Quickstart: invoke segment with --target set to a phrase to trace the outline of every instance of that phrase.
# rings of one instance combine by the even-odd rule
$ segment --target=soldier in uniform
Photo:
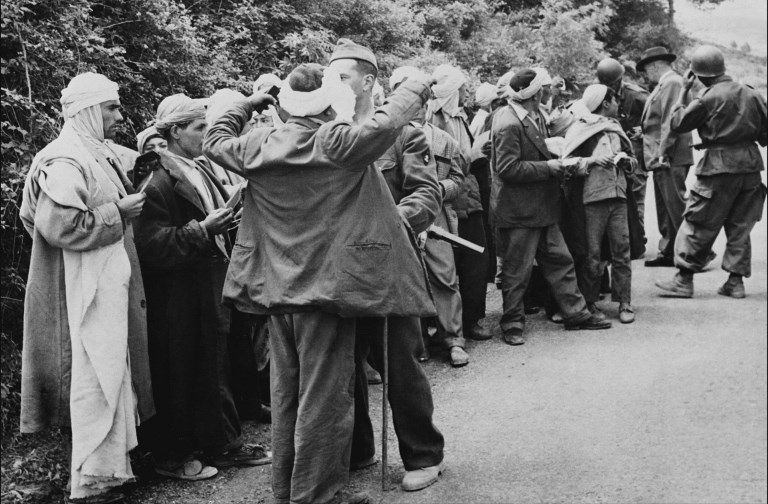
[[[672,280],[656,283],[665,296],[690,298],[693,294],[693,274],[702,271],[706,264],[713,244],[721,229],[725,228],[727,241],[722,267],[731,277],[718,289],[719,294],[736,298],[746,297],[742,277],[749,277],[751,272],[751,251],[750,232],[762,214],[766,191],[759,172],[765,168],[756,142],[764,147],[768,141],[766,100],[749,86],[737,83],[726,75],[723,54],[716,47],[704,45],[696,49],[691,59],[691,68],[686,74],[683,88],[672,112],[670,127],[674,132],[687,132],[697,128],[702,143],[695,147],[705,152],[696,169],[697,180],[693,188],[684,213],[684,219],[675,241],[675,264],[679,270]],[[689,91],[697,77],[705,87],[700,96],[690,102]]]
[[[645,89],[636,84],[624,80],[625,68],[620,62],[612,58],[605,58],[598,63],[597,72],[598,80],[615,91],[619,106],[617,119],[630,140],[639,168],[627,176],[631,186],[630,190],[634,196],[641,224],[644,228],[644,209],[647,181],[647,175],[643,158],[643,141],[641,129],[641,119],[649,94]]]

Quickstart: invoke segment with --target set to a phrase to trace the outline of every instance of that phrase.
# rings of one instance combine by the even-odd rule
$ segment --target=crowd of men
[[[453,367],[469,364],[464,339],[489,340],[492,333],[484,323],[487,283],[496,283],[502,294],[501,338],[510,346],[526,343],[525,317],[542,309],[568,330],[598,330],[612,327],[597,303],[609,292],[621,323],[633,323],[632,261],[645,253],[643,214],[647,176],[652,172],[661,238],[658,255],[644,265],[678,267],[673,280],[657,283],[663,295],[692,297],[694,276],[713,259],[712,244],[723,227],[728,240],[722,266],[731,275],[718,293],[736,298],[745,297],[742,278],[750,275],[750,230],[761,216],[766,192],[759,175],[764,166],[757,145],[768,141],[765,98],[726,75],[722,53],[707,45],[693,52],[691,69],[683,77],[671,67],[676,56],[661,47],[650,48],[633,69],[609,57],[597,65],[596,81],[571,102],[563,80],[540,68],[519,68],[477,87],[472,111],[469,80],[459,68],[440,64],[429,76],[416,67],[397,67],[389,78],[390,95],[384,99],[376,56],[366,47],[341,38],[327,65],[301,64],[284,78],[260,75],[250,97],[225,89],[204,100],[175,94],[160,102],[153,125],[137,135],[138,153],[113,143],[121,117],[118,85],[99,73],[78,74],[61,94],[64,123],[60,135],[34,158],[25,186],[21,217],[34,242],[26,296],[22,380],[22,432],[36,432],[50,425],[68,425],[72,431],[70,501],[89,504],[121,501],[120,486],[134,478],[128,453],[139,445],[151,453],[156,473],[179,480],[205,480],[227,466],[272,464],[272,490],[277,503],[367,502],[367,495],[341,493],[351,471],[377,464],[368,403],[368,382],[388,370],[389,400],[405,473],[401,488],[414,492],[435,483],[443,470],[444,438],[434,424],[431,388],[419,361],[429,360],[429,348],[443,347]],[[271,450],[243,442],[242,420],[272,418]],[[692,147],[706,150],[696,170],[697,181],[686,200],[685,180],[693,161]],[[644,74],[653,91],[627,79],[635,71]],[[694,128],[702,143],[691,146]],[[693,99],[693,84],[704,89]]]

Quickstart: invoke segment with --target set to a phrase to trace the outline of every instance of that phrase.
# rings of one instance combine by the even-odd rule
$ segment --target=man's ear
[[[372,92],[375,81],[375,77],[373,75],[369,74],[365,75],[363,80],[364,82],[364,88],[366,91],[370,91]]]
[[[170,135],[174,140],[178,140],[180,138],[180,134],[178,133],[179,129],[179,126],[174,124],[175,125],[172,125],[169,131]]]

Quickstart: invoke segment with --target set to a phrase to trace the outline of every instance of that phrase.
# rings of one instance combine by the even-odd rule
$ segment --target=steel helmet
[[[617,81],[625,74],[625,67],[618,61],[612,58],[605,58],[598,63],[597,70],[597,77],[601,84],[608,85],[614,84]]]
[[[701,77],[716,77],[724,74],[725,70],[724,57],[722,52],[716,47],[709,45],[704,45],[697,48],[691,57],[691,69],[696,76]]]

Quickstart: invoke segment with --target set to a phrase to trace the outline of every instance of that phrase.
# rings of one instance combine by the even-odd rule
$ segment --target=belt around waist
[[[756,144],[754,141],[749,141],[747,142],[741,142],[728,144],[722,143],[715,143],[707,144],[701,143],[692,145],[693,148],[697,150],[717,150],[736,149],[747,148]]]

